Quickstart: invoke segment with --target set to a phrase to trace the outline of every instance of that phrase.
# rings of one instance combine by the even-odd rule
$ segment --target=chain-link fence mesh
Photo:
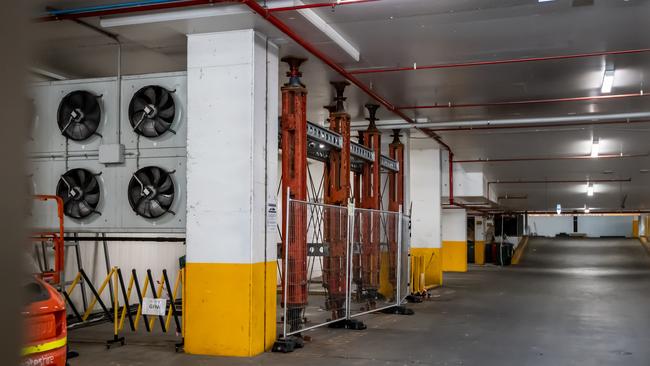
[[[280,334],[288,336],[339,321],[399,305],[409,293],[409,267],[410,219],[396,212],[350,208],[290,200],[287,205],[282,253],[288,253],[290,259],[280,262],[282,289],[279,301],[280,309]]]
[[[409,256],[411,241],[411,217],[402,214],[400,228],[401,234],[399,238],[400,244],[398,259],[399,259],[398,273],[399,281],[399,295],[400,303],[404,301],[411,293],[410,284],[410,264],[411,262]]]
[[[288,204],[288,219],[286,225],[286,240],[283,246],[283,251],[289,254],[289,259],[282,262],[283,268],[282,277],[287,279],[280,301],[283,317],[281,334],[287,336],[337,321],[346,318],[347,310],[348,246],[349,220],[347,207],[334,206],[290,200]]]
[[[351,298],[350,313],[352,317],[393,306],[396,302],[397,279],[396,274],[399,214],[395,212],[363,209],[355,209],[354,220],[354,240],[352,244],[353,252],[351,270],[352,276],[351,281]]]

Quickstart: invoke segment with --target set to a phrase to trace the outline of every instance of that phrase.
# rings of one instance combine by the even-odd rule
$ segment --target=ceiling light
[[[606,70],[603,77],[602,85],[601,89],[601,93],[606,94],[611,93],[613,87],[615,75],[615,71],[613,70]]]
[[[591,155],[592,158],[597,158],[599,155],[599,150],[600,146],[599,142],[599,138],[595,137],[592,142],[592,146]]]
[[[556,207],[556,211],[559,216],[562,212],[562,209],[561,204],[558,203]]]
[[[587,194],[589,197],[594,196],[594,187],[593,183],[589,183],[587,187]]]
[[[586,204],[584,208],[584,213],[588,214],[590,213],[590,209]]]

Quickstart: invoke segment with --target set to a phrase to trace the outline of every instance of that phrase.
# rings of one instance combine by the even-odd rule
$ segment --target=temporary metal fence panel
[[[395,212],[364,209],[355,209],[353,230],[350,297],[350,317],[354,317],[395,306],[397,299],[397,271],[399,236],[399,213]]]
[[[350,220],[347,207],[334,206],[293,200],[288,200],[286,212],[287,217],[285,231],[286,239],[283,244],[283,252],[289,254],[289,260],[283,261],[283,291],[280,304],[283,313],[281,332],[285,337],[345,319],[347,315],[347,292],[348,277]]]
[[[289,259],[281,263],[282,294],[279,299],[280,319],[279,333],[285,337],[344,320],[400,305],[410,293],[409,282],[410,218],[398,212],[362,209],[293,200],[289,200],[286,204],[282,252],[289,254]]]
[[[406,215],[401,215],[400,226],[400,245],[398,259],[399,294],[400,304],[403,303],[407,296],[411,295],[410,282],[410,265],[411,261],[409,256],[411,243],[411,217]]]

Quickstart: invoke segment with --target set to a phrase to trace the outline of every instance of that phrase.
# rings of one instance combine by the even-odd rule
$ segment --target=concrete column
[[[467,214],[465,209],[445,209],[442,213],[442,270],[445,272],[467,272]]]
[[[236,356],[253,356],[268,350],[274,342],[276,333],[276,218],[274,206],[276,202],[278,131],[278,49],[262,35],[252,30],[188,35],[188,61],[187,222],[187,246],[185,350],[193,354]]]
[[[478,216],[475,219],[474,233],[475,253],[475,264],[485,264],[485,234],[486,228],[485,226],[486,222],[486,218]]]
[[[441,238],[441,165],[440,150],[436,147],[431,147],[431,144],[411,139],[409,147],[409,177],[408,181],[410,194],[412,201],[412,226],[411,255],[414,260],[422,260],[425,286],[431,286],[441,285],[443,280],[442,273]],[[418,272],[413,275],[419,276]]]

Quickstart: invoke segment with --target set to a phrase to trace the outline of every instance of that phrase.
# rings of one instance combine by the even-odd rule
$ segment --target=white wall
[[[590,237],[611,236],[623,236],[630,237],[632,236],[633,216],[580,216],[578,219],[578,232],[585,233]]]
[[[590,237],[613,236],[632,236],[632,226],[633,216],[578,216],[578,233],[583,233]],[[573,233],[573,216],[529,216],[529,227],[532,234],[540,236],[553,237],[560,233]]]
[[[529,216],[529,223],[530,231],[533,235],[542,236],[553,237],[560,233],[573,233],[573,216]]]
[[[430,144],[424,145],[421,141],[412,140],[410,146],[410,166],[409,174],[410,194],[413,206],[412,219],[412,248],[441,248],[441,180],[440,149],[432,148]]]
[[[442,241],[467,241],[467,214],[465,209],[444,209],[442,212]]]

